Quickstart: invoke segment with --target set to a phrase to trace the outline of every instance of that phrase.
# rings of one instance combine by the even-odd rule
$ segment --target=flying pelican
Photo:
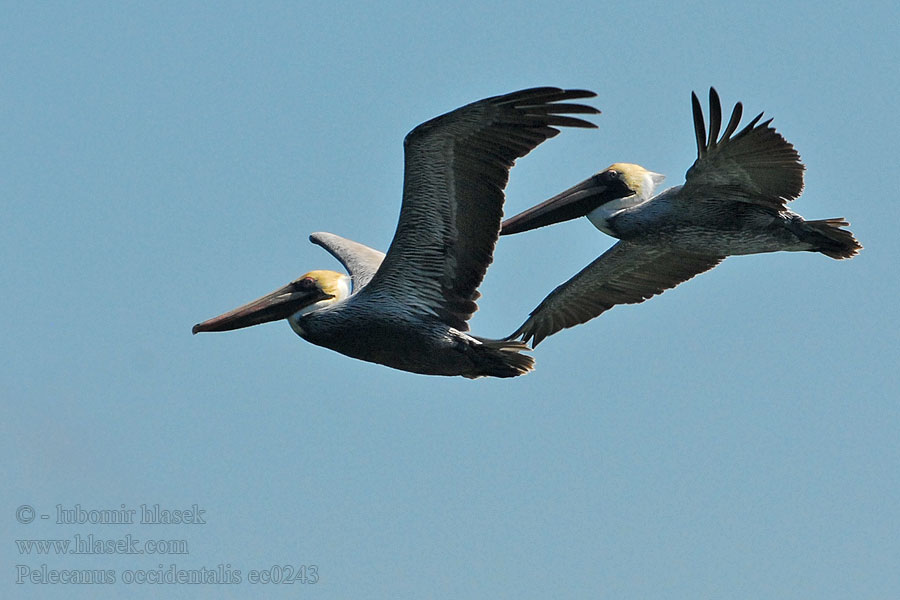
[[[597,127],[584,119],[566,115],[599,113],[594,107],[560,101],[594,97],[594,92],[543,87],[519,91],[478,101],[421,124],[406,136],[403,196],[398,225],[387,254],[329,233],[313,233],[309,240],[322,246],[343,264],[350,276],[322,269],[310,272],[258,300],[194,326],[193,333],[230,330],[285,318],[302,339],[355,358],[419,374],[506,377],[521,375],[533,370],[533,358],[519,353],[529,348],[522,342],[486,339],[467,334],[467,322],[476,310],[477,288],[483,279],[499,235],[505,189],[513,162],[559,132],[555,127]]]
[[[837,259],[851,258],[862,248],[850,232],[840,227],[850,225],[842,218],[808,221],[785,206],[802,193],[804,167],[795,148],[770,126],[771,119],[760,123],[762,112],[735,135],[742,115],[742,104],[737,102],[723,134],[719,139],[722,113],[718,93],[711,87],[709,135],[707,139],[702,109],[696,94],[692,94],[693,119],[699,156],[686,174],[685,184],[652,195],[665,177],[634,164],[617,163],[556,196],[503,222],[501,236],[585,216],[600,230],[621,240],[587,267],[548,295],[509,339],[533,340],[533,346],[559,330],[586,322],[618,304],[639,303],[718,265],[726,256],[781,251],[813,251]]]

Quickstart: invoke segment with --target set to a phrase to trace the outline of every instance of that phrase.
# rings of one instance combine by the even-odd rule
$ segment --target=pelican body
[[[717,92],[710,88],[709,138],[697,94],[691,94],[698,157],[686,175],[686,183],[653,195],[664,177],[635,164],[617,163],[556,196],[503,222],[501,235],[513,234],[585,215],[598,229],[621,240],[587,267],[547,296],[511,338],[531,339],[535,347],[542,339],[564,328],[586,322],[619,303],[639,303],[719,264],[727,256],[783,251],[813,251],[837,259],[851,258],[862,248],[852,234],[841,227],[849,224],[842,219],[808,221],[787,208],[786,203],[802,194],[804,167],[795,148],[770,126],[771,120],[760,123],[762,113],[736,134],[743,108],[738,102],[720,139],[721,105]]]
[[[532,371],[534,359],[520,352],[529,348],[521,341],[484,339],[468,333],[468,320],[477,309],[478,287],[483,279],[499,235],[505,186],[514,161],[560,131],[555,127],[596,127],[592,123],[570,115],[599,113],[594,107],[560,101],[594,97],[593,91],[534,88],[478,101],[417,126],[404,140],[405,166],[402,207],[396,233],[386,254],[339,236],[323,232],[311,234],[310,240],[322,246],[343,264],[350,276],[333,271],[312,271],[254,302],[194,326],[193,333],[230,330],[285,318],[301,338],[351,357],[415,373],[473,378],[485,376],[512,377]]]

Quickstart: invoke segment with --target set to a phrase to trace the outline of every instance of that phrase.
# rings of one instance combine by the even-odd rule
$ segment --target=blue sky
[[[63,4],[3,3],[0,24],[0,167],[3,340],[0,511],[3,597],[30,598],[585,598],[885,598],[900,595],[900,361],[896,139],[900,8],[886,0],[865,5],[670,3],[382,3]],[[846,217],[866,250],[849,262],[803,253],[739,257],[643,305],[620,307],[540,344],[535,373],[509,381],[422,377],[356,361],[302,342],[284,322],[224,334],[190,335],[190,326],[270,291],[310,269],[339,267],[306,236],[324,229],[386,250],[397,222],[402,178],[402,138],[416,124],[479,98],[540,84],[596,90],[598,131],[565,131],[516,164],[508,190],[507,215],[527,208],[615,161],[638,162],[680,184],[695,155],[689,96],[715,85],[727,106],[741,100],[749,117],[764,110],[807,163],[805,194],[791,206],[808,218]],[[546,294],[613,243],[584,219],[501,240],[471,329],[490,338],[510,333]],[[187,540],[188,555],[25,555],[14,540],[75,538]],[[203,508],[206,525],[57,524],[57,505],[93,510],[158,504],[168,509]],[[244,579],[233,585],[126,584],[123,573],[172,566],[185,570],[231,565]],[[114,586],[16,583],[19,565],[38,570],[111,569],[119,579]],[[252,585],[247,573],[277,565],[317,565],[317,584]],[[16,509],[26,505],[52,518],[20,524]]]

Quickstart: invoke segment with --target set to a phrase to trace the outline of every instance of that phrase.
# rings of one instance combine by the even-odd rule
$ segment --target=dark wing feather
[[[386,254],[359,243],[328,232],[316,232],[309,236],[310,241],[324,248],[346,268],[352,279],[353,285],[353,293],[356,293],[369,283],[383,261]]]
[[[397,230],[381,268],[364,291],[366,295],[390,296],[417,312],[435,315],[462,332],[468,329],[466,322],[476,310],[477,289],[490,263],[499,232],[508,174],[516,159],[525,155],[545,140],[558,134],[556,127],[596,127],[592,123],[565,114],[594,114],[600,111],[585,105],[558,102],[596,96],[590,91],[534,88],[475,102],[418,126],[405,139],[405,173],[402,205]]]
[[[723,136],[718,137],[721,124],[721,103],[715,88],[710,88],[710,121],[708,139],[705,130],[703,112],[696,94],[692,94],[692,106],[698,158],[687,172],[684,193],[694,197],[714,197],[757,204],[773,210],[783,210],[787,201],[797,198],[802,191],[804,167],[795,148],[770,126],[771,119],[760,123],[762,112],[735,135],[742,113],[742,104],[737,102]]]
[[[616,305],[639,303],[716,266],[724,257],[699,255],[676,250],[651,242],[620,241],[571,279],[559,286],[542,301],[525,322],[510,338],[521,337],[524,342],[532,338],[534,347],[545,338],[563,329],[586,322]]]

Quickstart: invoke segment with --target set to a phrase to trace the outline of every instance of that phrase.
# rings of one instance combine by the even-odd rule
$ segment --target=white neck
[[[304,331],[301,326],[299,320],[304,316],[317,311],[339,304],[348,298],[351,292],[351,278],[346,275],[341,275],[338,279],[336,283],[335,295],[330,298],[324,299],[305,307],[288,317],[288,320],[293,330],[300,336],[304,336]]]
[[[654,172],[646,171],[642,175],[642,180],[638,190],[632,195],[605,203],[589,213],[587,217],[596,228],[612,236],[616,236],[609,224],[609,220],[624,210],[644,203],[653,198],[657,187],[664,181],[665,176]]]

